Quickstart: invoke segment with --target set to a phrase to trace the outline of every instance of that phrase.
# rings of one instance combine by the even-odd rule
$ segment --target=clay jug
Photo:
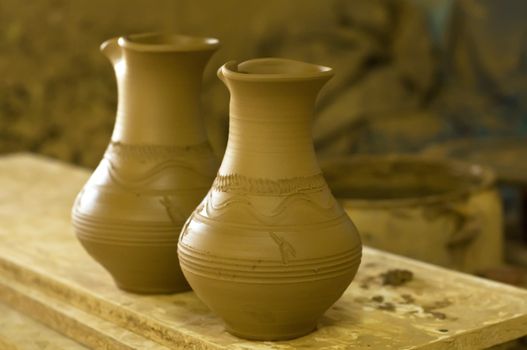
[[[177,35],[139,34],[107,40],[100,49],[110,60],[114,67],[118,88],[118,104],[116,121],[111,140],[102,160],[76,199],[72,213],[73,224],[78,238],[89,254],[110,272],[119,288],[136,293],[166,293],[190,290],[180,270],[177,255],[177,242],[182,225],[209,189],[219,166],[209,144],[200,113],[200,94],[202,75],[206,64],[219,45],[216,39]]]
[[[331,194],[319,168],[312,143],[311,124],[316,97],[319,91],[332,74],[330,68],[285,59],[267,58],[250,60],[242,63],[230,62],[221,67],[218,74],[230,91],[230,128],[227,148],[219,171],[210,191],[188,220],[181,233],[178,248],[180,263],[184,274],[198,297],[223,319],[229,332],[243,338],[259,340],[277,340],[294,338],[309,333],[316,328],[317,320],[344,292],[354,277],[361,259],[361,242],[355,227]]]

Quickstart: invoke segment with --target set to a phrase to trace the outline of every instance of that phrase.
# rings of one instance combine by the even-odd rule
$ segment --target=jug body
[[[352,280],[360,263],[361,253],[361,242],[354,225],[333,197],[323,177],[314,152],[311,131],[311,121],[317,95],[320,89],[332,74],[330,68],[284,59],[254,59],[240,64],[231,61],[220,68],[219,75],[230,90],[230,121],[228,145],[219,171],[210,191],[185,224],[180,237],[178,252],[183,272],[193,289],[202,300],[225,321],[228,331],[243,338],[261,340],[281,340],[301,336],[315,329],[319,317],[340,297]]]
[[[191,37],[179,35],[140,34],[108,40],[100,48],[113,64],[118,86],[118,103],[116,120],[111,140],[102,160],[76,199],[72,212],[72,217],[77,237],[90,255],[108,270],[121,289],[139,293],[168,293],[188,290],[189,286],[180,270],[177,255],[177,242],[182,225],[206,192],[213,180],[218,164],[207,139],[200,108],[200,94],[202,75],[206,64],[218,45],[217,39]]]

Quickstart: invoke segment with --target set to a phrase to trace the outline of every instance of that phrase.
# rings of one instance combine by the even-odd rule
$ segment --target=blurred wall
[[[28,1],[2,0],[0,7],[0,153],[24,150],[41,153],[86,166],[96,165],[109,140],[116,106],[116,90],[113,73],[109,64],[99,52],[98,47],[103,40],[121,33],[157,30],[170,30],[174,19],[174,11],[167,11],[169,1],[157,1],[158,6],[149,6],[150,1],[81,1],[75,2],[63,0],[43,1]]]
[[[204,104],[208,131],[215,149],[220,156],[226,141],[228,95],[214,71],[229,59],[243,60],[258,56],[284,56],[332,66],[337,73],[320,98],[314,133],[319,154],[364,152],[415,151],[427,144],[455,136],[522,133],[527,131],[526,74],[527,41],[526,2],[521,0],[295,0],[246,1],[236,0],[76,1],[59,0],[35,2],[3,0],[0,5],[0,153],[28,150],[90,167],[97,165],[110,137],[116,106],[116,89],[111,66],[98,51],[99,44],[107,38],[123,34],[151,31],[170,31],[219,37],[223,46],[212,60],[205,75]]]
[[[131,33],[158,31],[175,31],[189,34],[215,36],[222,40],[222,47],[209,66],[205,76],[205,112],[213,143],[220,154],[225,143],[228,94],[215,75],[216,69],[227,60],[253,58],[259,38],[274,22],[293,23],[287,17],[296,12],[298,25],[315,24],[323,11],[317,10],[321,1],[268,1],[264,2],[183,0],[84,1],[74,2],[63,0],[28,2],[4,0],[0,4],[0,152],[32,151],[91,167],[97,164],[109,140],[113,124],[116,105],[116,87],[110,65],[98,50],[99,44],[110,37]],[[221,118],[212,118],[212,114]]]

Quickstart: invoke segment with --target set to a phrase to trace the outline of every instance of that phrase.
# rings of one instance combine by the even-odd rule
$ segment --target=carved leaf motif
[[[180,209],[173,204],[169,196],[163,196],[159,201],[165,208],[166,211],[171,221],[174,225],[179,225],[183,220],[184,222],[185,218]]]
[[[289,263],[290,256],[292,257],[296,257],[296,251],[293,246],[282,237],[278,236],[277,234],[273,232],[269,232],[269,235],[278,246],[279,248],[282,261],[283,264],[286,265]]]

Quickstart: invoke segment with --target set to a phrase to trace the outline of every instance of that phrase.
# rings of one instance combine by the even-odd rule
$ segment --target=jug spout
[[[118,42],[119,38],[118,37],[107,40],[101,44],[100,49],[100,50],[111,62],[114,66],[115,66],[120,59],[122,54],[122,50]]]

